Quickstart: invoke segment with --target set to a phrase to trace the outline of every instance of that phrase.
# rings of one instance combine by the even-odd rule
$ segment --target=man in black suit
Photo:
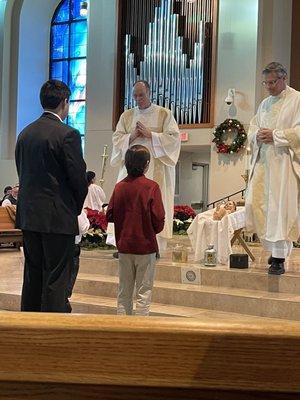
[[[78,233],[78,222],[77,217],[81,212],[87,192],[86,165],[83,159],[79,132],[71,127],[63,123],[69,111],[69,105],[70,89],[62,81],[50,80],[43,85],[40,92],[40,99],[44,112],[41,117],[26,127],[19,135],[16,146],[15,154],[20,186],[17,210],[16,227],[23,230],[25,263],[21,307],[21,311],[70,312],[71,308],[67,300],[67,293],[70,277],[70,271],[74,249],[75,237]]]

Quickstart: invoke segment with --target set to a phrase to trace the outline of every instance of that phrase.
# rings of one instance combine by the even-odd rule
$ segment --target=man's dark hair
[[[150,92],[150,87],[149,83],[145,80],[139,80],[135,82],[133,86],[134,86],[139,83],[143,83],[148,91]]]
[[[130,148],[127,151],[125,155],[125,166],[127,170],[128,175],[132,177],[138,177],[143,175],[146,167],[147,165],[150,161],[150,154],[149,150],[145,147],[141,145],[135,145]]]
[[[6,186],[4,189],[4,194],[7,194],[8,191],[13,189],[12,188],[11,186]]]
[[[91,171],[87,171],[86,174],[86,178],[89,186],[91,184],[93,179],[94,179],[96,175],[95,172]]]
[[[49,80],[42,85],[40,92],[40,101],[43,109],[56,109],[60,104],[60,103],[66,99],[69,100],[71,92],[68,86],[64,82],[57,80]]]

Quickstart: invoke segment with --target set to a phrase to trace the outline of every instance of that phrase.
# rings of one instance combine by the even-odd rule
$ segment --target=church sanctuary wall
[[[237,89],[236,103],[238,119],[247,124],[254,113],[255,105],[256,62],[257,40],[258,0],[244,0],[240,2],[233,0],[219,0],[219,18],[215,104],[215,124],[222,122],[227,116],[228,108],[224,102],[228,89],[232,87]],[[89,168],[100,172],[100,156],[104,144],[111,146],[114,83],[114,71],[112,67],[117,56],[116,51],[116,24],[112,24],[111,21],[116,21],[117,11],[115,1],[100,0],[90,2],[90,32],[94,32],[89,39],[88,68],[88,82],[87,86],[88,100],[87,135],[85,150],[86,159]],[[240,176],[243,172],[243,156],[233,157],[218,156],[213,147],[211,153],[209,201],[212,201],[219,197],[243,188],[243,182]],[[189,141],[183,145],[183,151],[186,146],[207,146],[211,144],[212,136],[212,129],[192,129],[187,131],[189,135]],[[107,165],[104,189],[109,196],[116,180],[116,170]]]
[[[117,43],[117,0],[91,0],[89,7],[89,32],[93,33],[89,35],[88,46],[87,79],[87,93],[88,97],[87,108],[87,127],[86,132],[85,155],[88,168],[95,171],[99,177],[101,169],[101,155],[105,144],[109,146],[109,160],[111,155],[112,143],[112,123],[114,96],[114,86],[115,72],[114,68],[118,54],[116,53]],[[105,179],[103,188],[109,199],[117,179],[117,169],[111,167],[108,159],[104,180]]]
[[[0,3],[0,61],[0,116],[0,190],[1,194],[4,186],[15,183],[17,181],[17,177],[15,165],[13,157],[13,152],[9,150],[14,147],[15,139],[15,130],[13,130],[13,135],[11,135],[11,117],[10,113],[12,109],[15,109],[15,95],[16,79],[12,78],[16,68],[15,64],[12,62],[12,58],[15,53],[12,47],[12,43],[18,33],[18,28],[13,33],[11,23],[15,15],[20,9],[20,3],[14,8],[14,1],[7,0],[2,0]]]
[[[277,59],[289,65],[290,31],[288,27],[291,10],[291,0],[219,0],[219,16],[217,46],[217,60],[215,82],[215,126],[220,123],[228,116],[228,108],[224,101],[229,88],[236,88],[236,117],[247,127],[263,94],[260,85],[262,64]],[[38,1],[34,0],[6,0],[7,11],[3,49],[2,104],[1,133],[1,159],[11,160],[3,164],[0,159],[0,187],[6,184],[6,176],[15,181],[15,172],[13,158],[13,151],[17,132],[40,113],[38,93],[41,83],[48,78],[49,36],[50,22],[55,7],[59,4],[59,0]],[[89,27],[87,77],[87,116],[85,154],[88,168],[95,170],[99,175],[101,168],[101,155],[105,144],[109,145],[109,154],[111,150],[112,123],[114,96],[115,63],[117,56],[117,0],[89,0]],[[244,171],[243,154],[227,156],[217,154],[211,143],[213,128],[187,130],[190,140],[182,145],[184,152],[187,147],[211,146],[209,202],[243,188],[243,181],[240,176]],[[115,183],[117,172],[107,164],[104,189],[109,198]],[[272,40],[270,43],[270,32],[272,32]]]
[[[0,60],[3,60],[3,49],[4,31],[4,19],[5,13],[6,1],[0,1]],[[2,93],[2,76],[3,66],[3,62],[0,62],[0,93]],[[0,105],[0,122],[1,120],[2,110]],[[0,139],[1,141],[1,137]]]
[[[255,111],[255,95],[256,69],[258,10],[258,0],[245,0],[241,1],[229,0],[220,0],[219,6],[218,44],[215,106],[215,125],[217,126],[229,116],[238,119],[246,128]],[[244,173],[244,152],[237,154],[229,155],[217,154],[215,146],[211,146],[211,156],[209,190],[209,202],[213,201],[244,188],[244,182],[240,175]],[[229,108],[224,101],[229,88],[235,88],[236,92],[234,107]],[[210,142],[214,135],[210,135]]]
[[[39,93],[41,85],[49,78],[49,64],[48,60],[50,31],[50,22],[53,14],[59,2],[58,0],[37,1],[35,0],[23,0],[23,4],[20,15],[19,34],[19,40],[18,63],[19,67],[18,74],[17,113],[17,123],[16,128],[17,134],[27,125],[35,119],[39,117],[42,111],[39,99]],[[39,20],[38,26],[35,25],[37,20]],[[30,105],[30,112],[28,112],[28,105]]]
[[[21,0],[17,1],[7,0],[5,12],[4,29],[2,44],[3,56],[1,83],[0,88],[2,88],[0,143],[1,148],[0,167],[0,192],[3,186],[16,182],[17,178],[14,159],[14,151],[16,136],[24,126],[39,116],[42,110],[39,101],[39,90],[41,85],[48,77],[48,64],[50,21],[54,11],[59,2],[58,0],[47,0],[46,2],[33,0]]]
[[[224,100],[229,88],[236,88],[235,104],[237,113],[229,115],[241,121],[247,130],[250,120],[255,113],[258,105],[266,93],[261,85],[261,71],[266,64],[274,60],[281,62],[290,69],[291,36],[292,0],[245,0],[241,1],[229,0],[219,0],[219,9],[216,83],[215,100],[215,127],[228,117],[228,107]],[[241,177],[245,169],[244,152],[229,156],[216,153],[214,146],[211,146],[210,180],[209,189],[209,201],[213,201],[226,195],[244,188],[244,183]],[[203,145],[210,143],[213,137],[211,129],[189,130],[189,142],[182,146]]]
[[[179,196],[175,197],[176,204],[184,204],[191,205],[191,203],[197,203],[204,200],[203,185],[204,174],[203,173],[203,168],[193,169],[193,163],[203,164],[210,165],[210,146],[195,146],[194,148],[190,147],[191,148],[186,147],[184,150],[182,149],[179,160]]]
[[[266,96],[266,92],[264,88],[261,84],[261,74],[259,73],[269,62],[274,61],[282,63],[290,71],[294,57],[299,57],[298,46],[291,55],[292,47],[292,26],[293,6],[296,7],[299,2],[298,0],[260,0],[259,5],[259,15],[258,38],[257,69],[258,73],[257,76],[256,105],[258,106],[262,98]],[[292,68],[291,73],[291,80],[293,77],[294,71]],[[299,90],[300,86],[295,88]]]

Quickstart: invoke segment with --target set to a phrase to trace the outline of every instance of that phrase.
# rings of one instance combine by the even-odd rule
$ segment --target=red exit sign
[[[187,132],[180,132],[180,138],[181,142],[187,142],[189,140],[189,136]]]

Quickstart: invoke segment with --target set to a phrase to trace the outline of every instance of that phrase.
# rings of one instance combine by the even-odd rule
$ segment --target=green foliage
[[[218,153],[231,154],[239,152],[243,148],[245,148],[244,144],[247,138],[246,132],[242,124],[238,120],[234,119],[227,119],[218,126],[213,133],[215,137],[214,137],[213,141],[216,145]],[[224,141],[224,135],[228,133],[233,133],[237,133],[231,144],[226,144]]]

